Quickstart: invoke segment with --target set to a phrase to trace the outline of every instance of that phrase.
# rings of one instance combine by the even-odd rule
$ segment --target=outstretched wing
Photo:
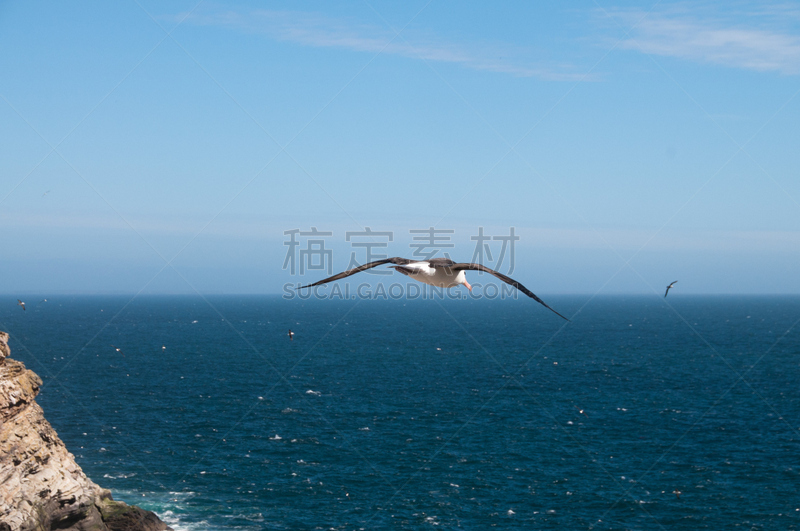
[[[517,281],[505,275],[480,264],[472,263],[456,263],[449,267],[454,271],[465,270],[472,270],[490,273],[504,282],[514,287],[528,296],[532,298],[564,319],[568,321],[570,320],[553,309],[527,288]]]
[[[298,289],[308,288],[345,278],[355,274],[384,264],[391,263],[397,265],[406,265],[418,261],[403,258],[401,257],[393,257],[382,260],[375,261],[356,267],[322,280],[306,286],[302,286]]]

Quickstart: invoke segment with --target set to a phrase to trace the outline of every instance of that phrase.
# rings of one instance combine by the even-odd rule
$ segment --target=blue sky
[[[517,234],[514,277],[538,293],[659,293],[676,278],[683,293],[800,293],[800,96],[800,3],[631,2],[509,3],[502,6],[428,0],[402,3],[354,2],[159,2],[71,3],[5,2],[0,8],[0,128],[3,169],[0,175],[1,293],[281,293],[284,283],[301,280],[283,267],[287,251],[285,230],[328,231],[334,271],[347,267],[353,247],[345,238],[347,231],[391,231],[395,236],[383,253],[412,257],[412,229],[452,229],[450,257],[471,260],[480,226],[487,235]]]

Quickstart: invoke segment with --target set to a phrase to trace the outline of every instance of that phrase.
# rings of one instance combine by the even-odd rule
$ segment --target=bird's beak
[[[465,280],[463,284],[468,288],[468,290],[472,291],[472,286]]]

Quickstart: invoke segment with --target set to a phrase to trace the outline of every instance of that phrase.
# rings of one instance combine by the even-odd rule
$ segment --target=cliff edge
[[[98,486],[85,475],[45,417],[42,410],[35,400],[43,381],[20,362],[9,359],[8,335],[0,331],[0,531],[162,531],[170,529],[154,513],[113,500],[109,491]]]

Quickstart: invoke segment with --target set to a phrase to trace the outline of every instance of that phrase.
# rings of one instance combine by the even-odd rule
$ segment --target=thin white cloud
[[[434,37],[404,32],[398,37],[389,29],[313,13],[286,11],[255,10],[244,13],[230,10],[216,13],[192,13],[186,21],[194,24],[226,27],[238,31],[262,34],[276,40],[312,47],[335,48],[359,52],[379,53],[435,62],[453,63],[472,69],[508,74],[519,77],[534,77],[548,80],[563,81],[591,80],[591,77],[562,66],[542,66],[518,57],[531,53],[508,45],[482,43],[480,47],[445,42]]]
[[[800,74],[800,36],[794,33],[782,23],[789,16],[797,13],[773,6],[773,9],[749,13],[738,12],[734,18],[729,15],[724,17],[711,14],[706,10],[699,12],[684,9],[653,13],[617,11],[612,14],[621,18],[627,23],[636,24],[629,36],[620,43],[621,48],[638,50],[646,53],[681,58],[697,62],[717,64],[730,67],[791,75]]]
[[[644,245],[647,250],[657,252],[688,251],[703,253],[720,251],[750,253],[797,254],[795,250],[800,248],[800,231],[782,230],[663,230],[653,239],[654,229],[613,229],[607,228],[589,229],[549,228],[518,226],[514,229],[521,239],[516,245],[521,248],[585,250],[589,251],[613,249],[620,252],[636,251]],[[128,217],[131,226],[112,213],[105,216],[55,215],[28,215],[20,219],[8,213],[0,213],[0,230],[29,231],[47,229],[71,231],[79,238],[100,232],[138,237],[132,230],[132,226],[147,239],[161,237],[194,237],[201,228],[205,227],[198,238],[222,238],[226,240],[271,241],[282,254],[286,248],[280,242],[287,241],[283,231],[294,228],[308,229],[312,226],[334,233],[331,244],[350,246],[344,243],[345,232],[359,229],[350,222],[323,222],[262,220],[258,222],[243,220],[214,220],[209,226],[204,218],[178,220],[152,217]],[[468,238],[477,232],[476,225],[455,223],[441,228],[456,230],[452,242],[460,255],[471,254],[476,244]],[[392,231],[399,249],[407,249],[405,241],[410,242],[409,228],[424,228],[424,223],[412,226],[379,222],[365,224],[377,231]],[[485,226],[486,234],[509,234],[509,226]]]
[[[794,250],[800,248],[800,231],[757,230],[664,230],[658,233],[657,237],[653,238],[653,230],[635,229],[598,229],[597,231],[584,229],[519,229],[518,233],[528,242],[533,242],[542,248],[600,250],[609,248],[622,252],[640,249],[644,245],[646,250],[656,252],[688,251],[701,253],[710,252],[734,252],[749,253],[760,252],[780,254],[796,254]]]

